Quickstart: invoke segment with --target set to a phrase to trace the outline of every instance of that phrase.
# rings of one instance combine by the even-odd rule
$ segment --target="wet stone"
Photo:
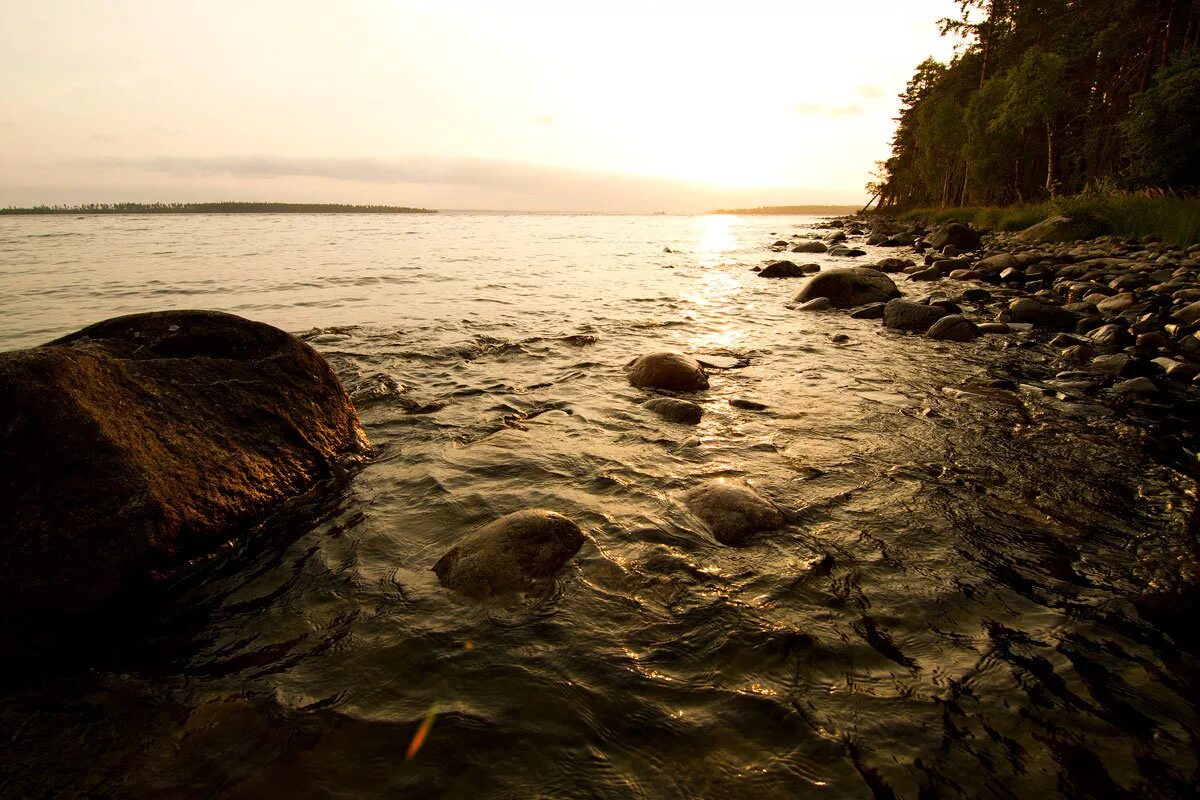
[[[664,419],[673,422],[683,424],[698,424],[703,416],[703,408],[699,405],[689,401],[673,398],[660,397],[644,402],[643,407],[653,412]]]
[[[964,342],[974,340],[980,336],[980,331],[974,323],[960,315],[951,314],[938,319],[928,330],[926,334],[929,338],[937,340]]]
[[[660,352],[642,356],[629,363],[626,368],[629,381],[635,386],[646,388],[655,388],[673,391],[693,392],[707,389],[709,385],[707,376],[700,364],[695,359],[676,352]]]
[[[889,328],[911,332],[924,333],[939,319],[951,313],[946,309],[939,306],[931,306],[900,299],[895,299],[888,302],[884,309],[884,325]]]
[[[557,573],[567,561],[579,551],[585,539],[581,530],[573,521],[558,513],[541,509],[514,512],[499,518],[469,534],[437,561],[433,568],[443,586],[472,597],[483,598],[538,589]]]
[[[772,503],[746,484],[720,479],[701,484],[684,495],[684,504],[708,526],[716,539],[723,544],[734,546],[742,544],[754,533],[778,529],[786,523],[782,512]]]

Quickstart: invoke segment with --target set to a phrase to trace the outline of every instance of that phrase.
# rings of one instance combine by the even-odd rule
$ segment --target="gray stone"
[[[1123,347],[1129,343],[1131,338],[1127,330],[1123,325],[1115,324],[1108,324],[1098,327],[1089,333],[1089,337],[1097,347],[1115,349]]]
[[[1098,356],[1091,360],[1091,367],[1092,371],[1114,376],[1122,374],[1128,367],[1133,360],[1129,355],[1122,353],[1117,353]]]
[[[744,543],[749,536],[757,532],[778,529],[786,523],[781,511],[771,502],[743,483],[719,479],[703,484],[687,492],[683,499],[688,508],[707,525],[717,540],[723,544],[735,546]]]
[[[895,284],[886,274],[873,269],[861,267],[853,267],[827,270],[816,275],[797,293],[794,302],[803,303],[818,297],[827,297],[835,308],[848,308],[874,302],[884,302],[901,294]]]
[[[1159,390],[1157,385],[1150,379],[1146,377],[1137,377],[1114,384],[1113,389],[1123,393],[1146,394],[1156,394]]]
[[[950,314],[948,310],[938,306],[925,305],[901,299],[893,299],[885,305],[883,318],[885,326],[894,329],[922,333],[926,332],[936,321]]]
[[[829,249],[824,243],[817,241],[800,242],[791,248],[791,252],[796,253],[826,253]]]
[[[950,223],[937,229],[930,238],[930,246],[936,250],[942,250],[948,245],[952,245],[961,252],[972,251],[978,248],[981,236],[980,232],[960,223]]]
[[[928,330],[926,334],[930,339],[962,342],[974,340],[980,336],[980,332],[977,326],[971,321],[960,315],[953,314],[938,319]]]
[[[1038,223],[1026,229],[1016,236],[1020,240],[1039,243],[1061,243],[1092,238],[1095,234],[1094,226],[1089,222],[1065,216],[1056,216]]]
[[[1200,301],[1196,301],[1177,310],[1172,315],[1172,319],[1178,322],[1189,325],[1193,324],[1200,320]]]
[[[1132,306],[1136,303],[1136,298],[1134,294],[1130,292],[1124,292],[1102,300],[1096,303],[1096,308],[1103,316],[1114,316],[1119,314]]]
[[[625,368],[630,382],[635,386],[646,388],[655,388],[676,391],[692,392],[707,389],[709,384],[707,376],[700,364],[694,358],[673,352],[660,352],[642,356],[630,362]]]
[[[1019,268],[1021,264],[1014,255],[1007,253],[999,253],[980,260],[974,265],[974,269],[987,274],[998,274],[1006,269],[1015,268]]]
[[[515,512],[499,518],[469,534],[438,560],[433,569],[442,585],[470,596],[479,598],[539,589],[582,547],[584,537],[579,527],[565,516],[548,510],[534,509]]]
[[[1008,310],[1009,316],[1012,321],[1057,330],[1074,330],[1078,318],[1077,315],[1058,306],[1051,305],[1029,298],[1016,298],[1010,304]]]
[[[758,274],[759,277],[766,278],[788,278],[801,277],[805,274],[803,269],[798,265],[790,261],[778,261],[770,264],[763,268]]]
[[[696,424],[700,422],[704,411],[701,406],[695,403],[675,398],[660,397],[644,402],[643,407],[672,422],[683,424]]]
[[[902,272],[906,267],[913,266],[912,260],[893,257],[889,257],[879,260],[874,266],[877,270],[887,273]]]
[[[857,309],[850,314],[851,318],[858,319],[883,319],[886,303],[879,302],[869,304]]]
[[[823,297],[816,297],[799,305],[797,310],[810,311],[822,311],[831,310],[833,306],[829,298]]]

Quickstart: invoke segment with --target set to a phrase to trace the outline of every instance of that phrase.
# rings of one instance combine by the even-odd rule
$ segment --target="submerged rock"
[[[685,494],[684,501],[688,508],[708,526],[717,540],[726,545],[740,545],[753,533],[777,529],[786,524],[782,512],[771,502],[743,483],[718,479],[698,486]]]
[[[630,362],[626,367],[629,381],[635,386],[646,388],[655,388],[676,391],[692,392],[707,389],[709,385],[707,376],[701,365],[694,358],[673,352],[660,352],[642,356]]]
[[[515,512],[498,518],[469,534],[438,560],[432,568],[442,585],[470,596],[480,598],[532,590],[552,577],[582,546],[584,537],[579,527],[567,517],[549,510],[533,509]]]
[[[872,268],[859,267],[833,269],[819,273],[810,280],[794,298],[794,302],[801,303],[820,297],[828,298],[832,306],[838,308],[847,308],[877,302],[884,302],[899,295],[900,291],[889,276]]]
[[[683,424],[696,424],[700,422],[704,411],[701,406],[695,403],[674,398],[661,397],[652,399],[644,403],[643,407],[672,422]]]
[[[210,556],[262,518],[279,501],[305,491],[336,472],[339,460],[366,454],[370,449],[351,400],[323,357],[305,343],[276,328],[228,314],[208,311],[169,311],[112,318],[40,347],[0,355],[0,550],[0,609],[54,615],[96,610],[128,593],[179,573],[193,560]]]

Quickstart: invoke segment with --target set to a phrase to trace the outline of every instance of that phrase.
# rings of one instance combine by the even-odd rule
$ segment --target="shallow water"
[[[1199,690],[1193,640],[1133,604],[1147,586],[1170,585],[1192,566],[1195,484],[1154,438],[1173,423],[1038,392],[1039,347],[1009,347],[1001,337],[945,346],[838,314],[804,314],[786,305],[802,281],[758,279],[749,268],[775,259],[763,245],[805,231],[814,218],[518,215],[360,216],[0,217],[0,349],[32,345],[118,313],[168,308],[215,307],[297,331],[325,353],[353,393],[378,456],[335,493],[288,509],[241,551],[179,585],[153,630],[75,667],[13,682],[0,697],[0,791],[15,796],[797,797],[1187,796],[1196,783]],[[468,529],[508,512],[536,505],[565,513],[584,527],[588,540],[547,596],[480,605],[441,589],[429,567]],[[642,410],[620,367],[638,353],[671,348],[744,360],[747,366],[714,371],[699,426],[671,425]],[[737,549],[718,545],[677,499],[686,488],[711,477],[745,478],[785,508],[791,524]],[[1025,375],[1020,392],[975,388],[974,378]],[[434,714],[426,744],[406,761],[413,734]],[[758,413],[729,406],[733,397],[766,403]]]

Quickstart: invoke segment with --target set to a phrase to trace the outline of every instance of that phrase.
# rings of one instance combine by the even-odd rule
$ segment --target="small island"
[[[391,214],[436,214],[436,210],[400,206],[302,203],[250,202],[209,202],[205,203],[93,203],[87,204],[0,208],[0,215],[161,214],[227,214],[250,213]]]

